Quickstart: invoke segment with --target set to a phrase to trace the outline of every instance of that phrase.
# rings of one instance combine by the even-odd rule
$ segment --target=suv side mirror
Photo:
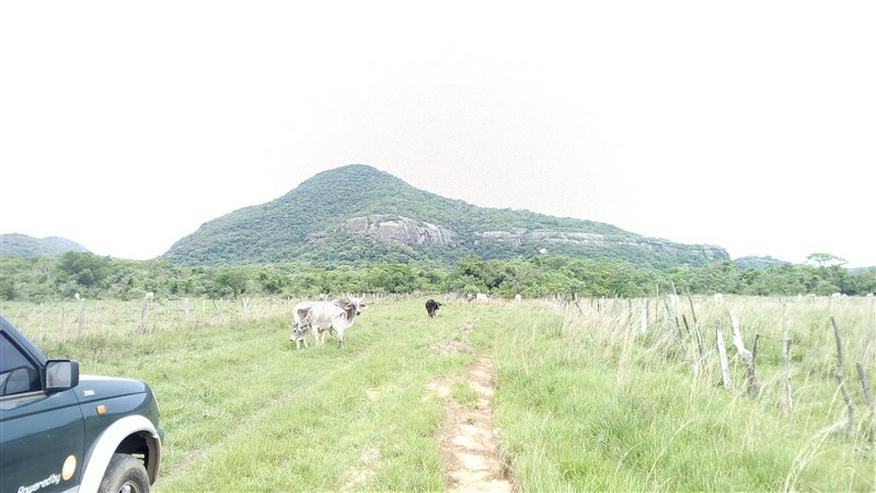
[[[65,390],[76,387],[79,382],[79,362],[72,360],[50,360],[46,363],[45,372],[45,388],[47,392],[56,392]]]

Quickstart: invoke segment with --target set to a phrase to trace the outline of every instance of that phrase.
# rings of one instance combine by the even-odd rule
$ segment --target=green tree
[[[59,257],[58,264],[59,277],[62,282],[67,281],[87,289],[99,287],[100,283],[106,278],[110,271],[110,258],[97,256],[91,253],[75,252],[67,252]]]
[[[813,253],[807,256],[807,262],[811,265],[815,265],[819,267],[826,267],[844,265],[848,262],[844,259],[828,253]]]

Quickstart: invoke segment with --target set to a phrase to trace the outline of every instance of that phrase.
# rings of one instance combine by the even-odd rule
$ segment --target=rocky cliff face
[[[568,244],[581,246],[600,247],[634,246],[669,254],[676,254],[684,250],[696,249],[706,260],[725,260],[730,258],[725,249],[708,245],[684,245],[660,239],[642,237],[638,238],[621,237],[589,232],[549,230],[545,229],[531,230],[516,228],[508,231],[487,231],[480,233],[481,239],[510,243],[517,246],[527,243],[537,243],[545,245]]]
[[[458,235],[451,230],[429,223],[401,216],[370,215],[347,219],[344,223],[342,230],[347,234],[370,236],[391,243],[401,245],[452,245]]]
[[[541,242],[550,244],[567,243],[582,245],[599,246],[606,246],[610,244],[619,244],[619,242],[606,239],[606,235],[597,233],[548,230],[529,230],[518,228],[508,231],[486,231],[480,234],[482,238],[492,240],[509,242],[517,246],[529,241]]]
[[[442,246],[451,246],[474,239],[476,244],[485,241],[492,241],[511,244],[517,246],[528,244],[540,247],[547,253],[551,246],[566,245],[601,248],[632,247],[648,250],[659,254],[676,255],[695,253],[700,258],[708,261],[730,259],[722,248],[705,245],[684,245],[661,239],[641,237],[619,236],[591,232],[516,228],[475,233],[474,238],[462,238],[454,231],[434,224],[402,216],[378,214],[346,219],[339,231],[346,234],[368,236],[391,244],[415,246],[423,245]],[[328,233],[320,232],[309,235],[309,240],[318,241],[326,237]]]

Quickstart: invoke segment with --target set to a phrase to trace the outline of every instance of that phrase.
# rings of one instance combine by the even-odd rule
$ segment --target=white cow
[[[367,305],[360,299],[348,297],[329,302],[323,301],[302,302],[296,305],[293,315],[294,321],[290,339],[296,341],[296,347],[300,349],[300,341],[304,341],[307,348],[305,336],[313,335],[319,343],[325,343],[325,333],[330,332],[338,338],[338,348],[343,344],[345,331],[352,326],[356,318]]]
[[[485,294],[481,293],[477,293],[476,297],[476,301],[479,303],[488,303],[489,301],[489,297]]]

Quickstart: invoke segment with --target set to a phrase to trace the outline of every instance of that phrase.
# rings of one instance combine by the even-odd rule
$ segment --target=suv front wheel
[[[100,486],[99,493],[149,493],[149,480],[143,462],[130,455],[117,453],[113,455]]]

